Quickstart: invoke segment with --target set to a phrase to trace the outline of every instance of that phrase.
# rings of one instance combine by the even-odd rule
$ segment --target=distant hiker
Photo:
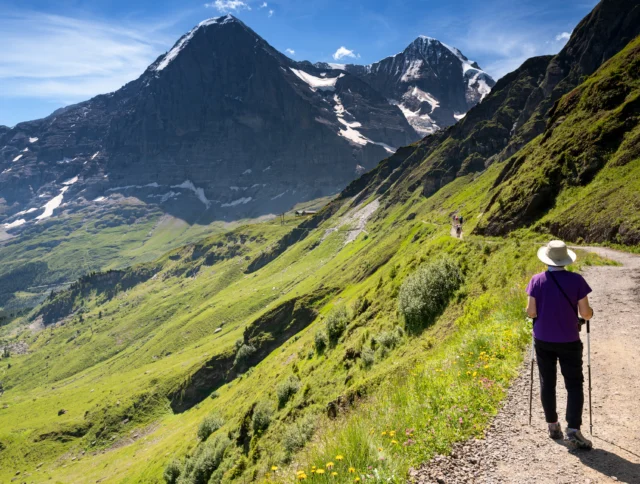
[[[584,318],[590,320],[593,315],[587,295],[593,291],[581,275],[563,269],[576,260],[576,254],[567,248],[563,241],[551,241],[548,245],[539,249],[537,257],[548,266],[548,270],[533,276],[526,290],[528,295],[527,313],[534,321],[535,352],[539,371],[541,400],[549,430],[549,434],[552,439],[562,439],[563,435],[556,411],[556,393],[557,361],[559,361],[568,395],[566,413],[567,426],[566,431],[568,440],[578,448],[591,449],[593,444],[580,433],[584,400],[583,381],[583,346],[579,336],[580,326],[578,312]]]
[[[459,216],[459,222],[461,226],[463,223],[463,216]]]
[[[459,223],[456,227],[456,234],[458,238],[461,236],[462,228],[460,224]]]

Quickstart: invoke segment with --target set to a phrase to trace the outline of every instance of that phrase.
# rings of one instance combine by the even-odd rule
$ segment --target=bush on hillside
[[[322,354],[326,348],[328,344],[328,339],[327,335],[324,331],[320,330],[316,332],[314,339],[314,345],[315,349],[318,354]]]
[[[221,428],[224,423],[223,419],[217,415],[213,414],[207,416],[200,424],[197,434],[199,439],[203,441],[207,440],[210,435],[214,432]]]
[[[361,352],[360,357],[361,365],[364,369],[368,369],[372,367],[375,362],[375,354],[373,349],[369,348],[364,348]]]
[[[178,460],[174,459],[174,460],[170,461],[165,468],[163,475],[166,484],[176,484],[181,473],[182,466]]]
[[[221,463],[223,459],[225,451],[230,444],[229,439],[225,436],[218,436],[217,438],[207,442],[202,446],[200,451],[197,456],[194,456],[193,467],[190,478],[193,484],[207,484],[211,476]]]
[[[459,287],[462,281],[462,276],[459,268],[449,256],[444,256],[433,262],[423,265],[405,279],[400,289],[398,299],[398,310],[404,318],[407,330],[413,332],[417,332],[432,324],[437,316],[443,311],[452,295]]]
[[[272,417],[273,413],[273,408],[270,402],[262,401],[255,406],[252,418],[252,426],[254,433],[262,432],[266,430],[271,422]]]
[[[309,415],[289,425],[284,431],[282,439],[282,444],[285,450],[287,460],[290,460],[292,454],[303,448],[313,435],[315,427],[314,419],[312,415]]]
[[[403,332],[401,328],[397,326],[393,331],[383,332],[379,334],[372,338],[371,345],[372,349],[377,349],[380,353],[381,357],[385,357],[389,352],[399,344],[403,336]]]
[[[278,386],[276,391],[277,395],[279,408],[284,407],[291,397],[297,393],[300,388],[300,379],[294,376],[290,376],[290,377]]]
[[[251,345],[241,344],[237,350],[234,362],[234,366],[238,368],[244,367],[247,363],[250,356],[256,352],[256,348]]]
[[[337,306],[327,315],[326,322],[326,331],[329,341],[332,346],[336,345],[340,337],[344,333],[349,319],[347,310],[345,306]]]
[[[363,313],[369,308],[370,304],[371,304],[369,300],[365,297],[360,296],[356,300],[352,306],[352,309],[354,316],[358,316]]]

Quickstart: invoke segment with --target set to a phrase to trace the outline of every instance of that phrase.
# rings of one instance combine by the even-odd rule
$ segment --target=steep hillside
[[[559,100],[549,114],[549,120],[543,133],[507,162],[495,184],[495,193],[487,207],[485,218],[477,232],[496,235],[505,233],[515,228],[530,225],[552,209],[540,225],[568,239],[595,242],[609,241],[629,245],[640,243],[640,227],[638,213],[640,202],[637,180],[640,151],[640,36],[620,53],[606,63],[590,78]]]

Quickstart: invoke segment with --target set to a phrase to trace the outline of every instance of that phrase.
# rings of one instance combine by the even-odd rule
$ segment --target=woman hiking
[[[580,433],[584,400],[583,381],[583,347],[579,334],[580,328],[579,315],[585,319],[590,320],[594,314],[587,297],[592,290],[581,275],[565,270],[565,267],[576,261],[576,254],[561,241],[552,241],[546,246],[540,248],[537,255],[540,260],[548,266],[548,270],[533,276],[526,290],[528,295],[527,315],[534,320],[533,332],[536,357],[539,371],[541,400],[549,430],[549,436],[553,439],[562,439],[563,435],[556,410],[556,392],[557,362],[559,361],[568,395],[567,399],[566,418],[567,422],[566,435],[567,440],[578,448],[591,449],[593,444]]]

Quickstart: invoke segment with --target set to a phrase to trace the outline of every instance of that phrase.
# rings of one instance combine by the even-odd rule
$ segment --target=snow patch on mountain
[[[44,212],[35,219],[38,220],[42,220],[48,218],[52,216],[55,209],[56,209],[60,206],[62,202],[64,197],[64,193],[69,189],[69,186],[66,186],[61,189],[59,194],[48,202],[43,206]]]
[[[420,78],[421,74],[420,70],[424,63],[422,59],[418,59],[416,60],[412,60],[401,78],[401,82],[409,82]]]
[[[72,178],[61,183],[64,184],[62,185],[69,186],[75,184],[78,180],[78,176],[76,176]]]
[[[419,108],[416,112],[410,109],[403,103],[397,104],[397,106],[402,112],[409,123],[413,127],[416,132],[422,136],[432,134],[440,128],[433,119],[427,114],[421,114]]]
[[[19,161],[23,156],[24,155],[20,154],[18,155],[11,161],[15,162]]]
[[[6,223],[3,225],[5,229],[9,229],[17,227],[22,225],[26,223],[26,220],[24,219],[18,219],[13,222],[9,223]]]
[[[224,25],[225,24],[234,21],[234,18],[230,15],[222,17],[211,18],[203,21],[181,38],[174,46],[163,58],[154,70],[157,72],[164,70],[180,53],[186,46],[200,28],[216,24]]]
[[[342,124],[344,128],[339,130],[339,135],[356,144],[363,146],[369,143],[381,146],[389,153],[395,153],[396,149],[384,143],[372,141],[354,128],[362,128],[362,124],[355,119],[344,107],[338,95],[336,93],[333,98],[335,103],[334,109],[338,122]],[[354,121],[349,122],[343,118],[347,113]]]
[[[242,198],[235,200],[231,202],[222,204],[221,207],[233,207],[241,204],[245,204],[248,203],[253,200],[252,197],[242,197]]]
[[[171,188],[181,188],[191,190],[206,207],[208,209],[212,203],[206,198],[203,188],[199,188],[194,185],[190,180],[185,180],[182,184],[176,185],[171,186]]]
[[[37,208],[29,208],[31,209],[21,211],[15,214],[17,216],[19,216],[27,214],[32,213],[38,210]]]
[[[344,74],[341,74],[337,77],[333,78],[329,78],[317,77],[307,73],[299,69],[289,68],[296,76],[309,85],[310,89],[315,92],[316,90],[329,91],[334,91],[338,79],[344,77]]]
[[[38,141],[40,139],[37,137],[30,137],[29,139],[29,143],[33,143]]]

